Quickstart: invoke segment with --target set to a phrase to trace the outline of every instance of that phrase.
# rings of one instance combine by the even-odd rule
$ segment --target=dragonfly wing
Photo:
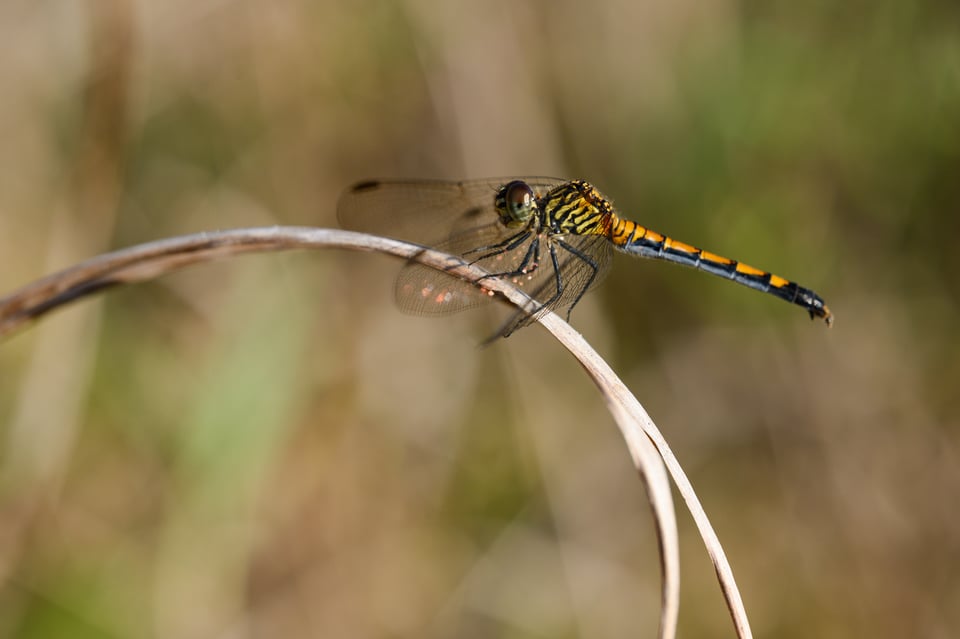
[[[608,268],[611,251],[609,242],[602,236],[575,236],[556,241],[547,232],[537,235],[527,230],[510,229],[498,222],[458,231],[446,241],[438,244],[437,249],[458,256],[482,268],[492,276],[508,280],[548,309],[572,307],[587,289],[600,281]],[[471,308],[490,299],[491,295],[481,287],[411,261],[401,271],[397,279],[395,293],[398,306],[406,312],[421,315],[444,315]],[[551,246],[560,270],[559,285],[556,268],[551,253]]]
[[[608,273],[612,254],[611,244],[604,236],[588,235],[584,236],[567,236],[551,239],[552,255],[549,247],[544,254],[537,276],[527,289],[531,296],[541,303],[541,308],[531,314],[519,310],[499,330],[498,335],[507,336],[519,328],[529,325],[548,311],[560,312],[568,317],[573,308],[587,291],[598,285]],[[553,257],[555,255],[559,270],[554,266]]]
[[[446,315],[474,307],[490,299],[490,295],[474,284],[412,261],[399,272],[395,287],[395,295],[398,306],[405,312],[418,315]],[[488,223],[482,226],[457,230],[448,240],[435,244],[438,250],[462,257],[466,262],[473,262],[490,272],[497,273],[515,269],[513,264],[518,263],[528,251],[529,239],[509,250],[505,248],[510,242],[510,238],[518,236],[517,231],[508,229],[498,222]],[[505,247],[496,256],[477,260],[476,249],[486,247],[499,246]]]
[[[444,274],[420,264],[411,262],[403,268],[397,278],[395,286],[395,297],[398,307],[405,313],[416,315],[448,315],[474,307],[489,299],[475,285],[453,276]]]
[[[371,181],[354,185],[342,195],[338,204],[338,218],[343,228],[393,237],[433,247],[476,264],[496,276],[507,277],[520,288],[549,300],[557,279],[547,250],[551,239],[543,233],[539,238],[501,225],[494,206],[496,194],[503,184],[519,179],[530,185],[539,199],[551,189],[567,181],[558,178],[530,177],[474,180],[458,182],[438,181]],[[401,271],[396,282],[395,293],[397,304],[404,312],[420,315],[444,315],[474,307],[490,299],[490,295],[475,285],[411,261]],[[590,268],[585,275],[581,270],[588,263],[562,247],[558,252],[558,263],[572,287],[550,303],[550,308],[576,302],[594,271]],[[581,253],[602,267],[608,261],[609,247],[590,238],[570,238],[569,247],[584,246]],[[518,325],[527,315],[521,313]]]
[[[601,283],[609,271],[613,253],[613,247],[606,236],[598,235],[564,237],[562,241],[567,246],[561,246],[558,252],[565,255],[562,270],[568,283],[561,300],[557,307],[562,308],[575,304],[583,294]]]
[[[496,221],[498,217],[494,208],[494,200],[499,187],[515,178],[492,178],[466,181],[435,181],[415,180],[411,181],[381,180],[362,182],[351,187],[342,194],[338,203],[338,220],[342,228],[387,236],[437,247],[453,233],[487,225]],[[556,178],[532,177],[522,179],[532,186],[539,196],[564,181]]]

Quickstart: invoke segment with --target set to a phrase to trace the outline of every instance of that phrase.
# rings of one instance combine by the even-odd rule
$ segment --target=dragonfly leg
[[[491,273],[477,280],[482,281],[489,278],[507,278],[530,274],[538,268],[540,259],[540,237],[535,237],[531,242],[523,258],[517,268],[511,271]],[[489,257],[496,255],[492,253]]]
[[[558,239],[557,244],[585,263],[591,269],[591,273],[588,279],[578,292],[576,297],[567,309],[566,317],[568,321],[572,311],[592,284],[599,271],[599,266],[591,257],[570,244]]]
[[[555,289],[555,293],[547,300],[541,304],[540,309],[548,309],[561,298],[565,287],[561,273],[559,261],[554,245],[551,243],[549,246],[549,250],[554,273]]]
[[[478,262],[512,250],[527,240],[532,233],[528,230],[519,233],[493,245],[482,246],[469,250],[462,254],[463,258],[476,254],[481,253],[480,257],[472,260],[469,264],[474,264]]]

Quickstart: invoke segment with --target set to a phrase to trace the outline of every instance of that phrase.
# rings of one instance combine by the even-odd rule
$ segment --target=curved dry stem
[[[0,300],[0,339],[9,335],[52,310],[115,285],[142,282],[192,264],[248,253],[311,248],[334,248],[381,252],[421,263],[474,283],[487,273],[459,258],[409,243],[347,231],[300,227],[267,227],[203,233],[147,243],[99,256],[34,282]],[[688,481],[661,434],[638,401],[603,360],[578,333],[556,315],[548,312],[539,320],[579,361],[605,398],[608,407],[622,433],[636,468],[644,479],[656,523],[660,548],[663,589],[659,637],[675,637],[679,606],[679,552],[675,513],[662,455],[696,521],[712,558],[739,637],[752,636],[736,585],[720,544]],[[483,286],[517,307],[531,312],[537,304],[509,283],[496,278],[483,280]]]

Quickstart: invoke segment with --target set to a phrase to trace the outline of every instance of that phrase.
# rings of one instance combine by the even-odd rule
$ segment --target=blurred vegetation
[[[201,230],[268,224],[334,225],[337,194],[349,183],[367,177],[476,177],[542,174],[589,179],[641,224],[798,281],[822,294],[837,315],[834,329],[808,323],[797,308],[688,270],[625,258],[571,318],[628,383],[673,444],[726,544],[757,637],[950,637],[960,625],[960,517],[951,506],[960,492],[960,252],[960,6],[953,2],[624,2],[456,3],[348,1],[41,3],[13,0],[0,5],[0,293],[110,248]],[[577,366],[535,327],[484,350],[475,346],[495,325],[487,310],[440,320],[403,317],[390,304],[395,263],[377,257],[329,253],[252,257],[201,267],[62,312],[0,345],[0,637],[285,636],[404,637],[618,637],[653,634],[659,600],[656,545],[640,484],[601,402]],[[683,518],[682,637],[733,636],[712,572],[690,521]]]

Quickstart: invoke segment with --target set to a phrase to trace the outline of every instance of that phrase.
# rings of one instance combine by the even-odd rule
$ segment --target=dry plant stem
[[[406,259],[411,259],[468,281],[477,281],[487,273],[455,257],[408,243],[347,231],[299,227],[270,227],[203,233],[153,242],[105,254],[30,284],[0,300],[0,339],[51,310],[111,286],[145,281],[188,265],[246,253],[313,248],[335,248],[386,253]],[[687,479],[665,441],[643,408],[610,368],[576,331],[550,312],[539,320],[578,360],[601,391],[627,445],[635,466],[644,478],[658,530],[663,581],[660,637],[674,638],[679,608],[679,555],[675,513],[661,455],[695,519],[713,561],[739,637],[751,637],[750,628],[731,571],[716,536]],[[510,284],[498,279],[485,279],[482,285],[520,308],[531,310],[534,302]]]
[[[739,638],[751,638],[752,634],[746,612],[729,563],[717,536],[685,473],[663,437],[651,422],[652,428],[647,430],[647,434],[654,443],[678,489],[694,519],[715,569],[720,585]]]
[[[574,355],[600,390],[614,419],[621,431],[635,466],[646,481],[647,492],[656,516],[663,579],[662,604],[659,637],[675,637],[679,603],[679,551],[675,512],[663,464],[650,436],[651,431],[658,433],[656,426],[639,402],[614,372],[581,335],[554,313],[549,313],[540,318],[539,322]]]

